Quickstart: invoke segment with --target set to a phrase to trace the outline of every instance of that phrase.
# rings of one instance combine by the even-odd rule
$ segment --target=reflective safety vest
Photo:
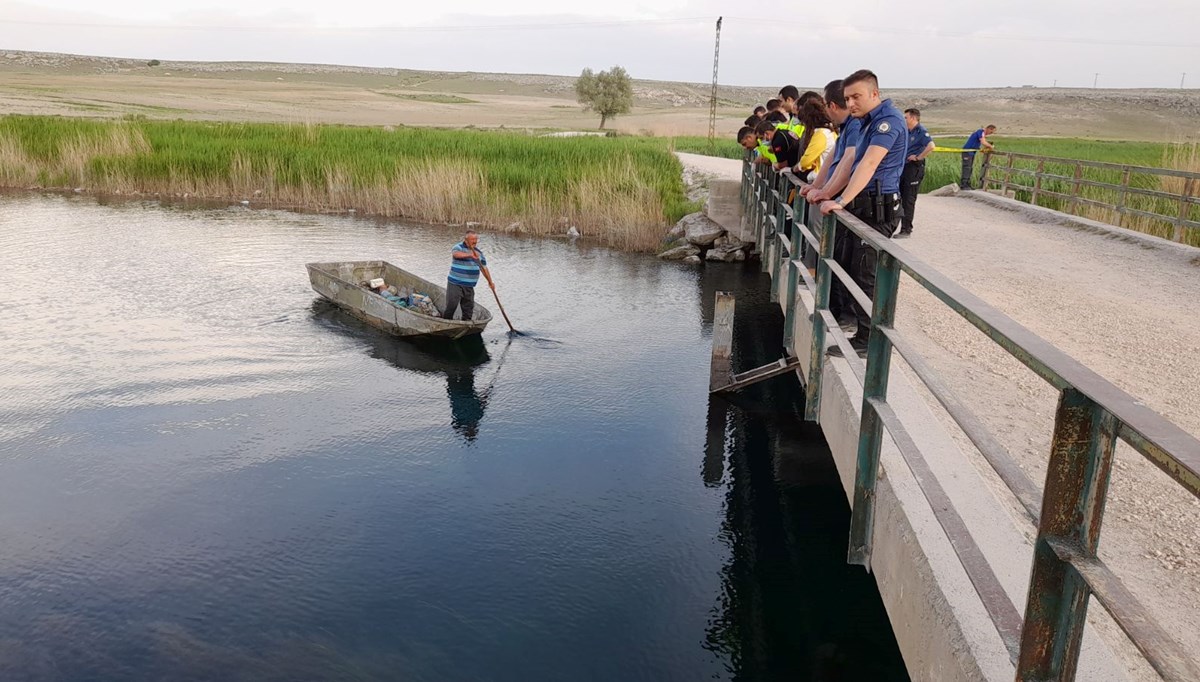
[[[805,126],[793,118],[790,122],[786,123],[777,124],[776,129],[781,130],[789,131],[796,135],[798,138],[802,137],[805,131]]]
[[[759,141],[756,148],[759,154],[769,160],[772,164],[777,163],[777,158],[767,145],[763,141]]]

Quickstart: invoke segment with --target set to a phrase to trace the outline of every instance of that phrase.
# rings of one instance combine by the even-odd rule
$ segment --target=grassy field
[[[91,192],[175,196],[253,201],[257,205],[322,210],[347,210],[440,223],[479,222],[500,230],[517,221],[525,233],[560,234],[573,224],[586,236],[623,249],[651,250],[660,245],[664,226],[699,207],[685,200],[679,164],[663,138],[544,138],[519,133],[403,128],[394,130],[333,125],[222,123],[143,120],[109,121],[53,117],[9,116],[0,118],[0,184],[6,187],[84,188]]]
[[[1166,156],[1171,146],[1163,143],[1089,140],[1085,139],[1061,139],[1027,138],[995,136],[990,139],[998,150],[1062,158],[1157,167],[1163,167],[1167,160]],[[935,153],[927,165],[926,177],[922,185],[922,191],[927,191],[958,182],[961,175],[961,155],[952,153]],[[965,138],[939,137],[934,140],[939,147],[960,148],[965,142]],[[977,182],[981,159],[976,159],[976,178]]]
[[[1171,146],[1163,143],[1147,142],[1104,141],[1077,139],[1010,138],[995,135],[992,139],[998,150],[1085,160],[1160,167],[1167,161],[1166,155]],[[693,136],[671,138],[672,146],[678,151],[735,159],[742,159],[743,150],[734,139],[718,138],[711,145],[706,137]],[[937,153],[930,158],[922,191],[929,191],[958,181],[961,171],[961,155],[950,153]],[[939,147],[960,148],[966,138],[939,137],[935,140]]]

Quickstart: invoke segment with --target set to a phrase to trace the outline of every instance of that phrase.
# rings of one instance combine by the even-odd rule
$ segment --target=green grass
[[[994,136],[991,140],[998,150],[1073,159],[1155,167],[1162,166],[1167,145],[1160,143],[1142,142],[1105,141],[1063,138],[1054,139],[1040,138],[1014,138]],[[922,184],[922,191],[930,191],[949,184],[956,184],[961,177],[961,155],[953,153],[934,153],[927,165],[925,179]],[[939,147],[960,148],[965,142],[965,138],[936,137],[935,142]],[[976,165],[976,183],[982,160],[977,154]]]
[[[343,126],[158,121],[132,117],[119,121],[52,117],[8,116],[0,118],[0,186],[83,187],[100,192],[189,194],[200,197],[255,198],[269,205],[291,205],[315,209],[346,209],[439,222],[477,220],[501,227],[520,220],[525,231],[539,233],[561,232],[563,217],[588,235],[622,248],[649,250],[660,244],[663,227],[699,207],[685,198],[680,166],[665,139],[630,137],[541,138],[520,133],[416,128],[386,129]]]

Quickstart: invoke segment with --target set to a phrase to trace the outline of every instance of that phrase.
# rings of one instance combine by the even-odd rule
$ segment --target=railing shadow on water
[[[447,382],[447,394],[451,409],[451,427],[469,444],[475,442],[486,408],[511,340],[501,353],[488,383],[481,389],[476,384],[476,370],[493,359],[480,335],[471,335],[455,341],[412,339],[404,339],[390,336],[350,315],[324,299],[315,299],[311,306],[312,319],[326,328],[362,344],[370,357],[382,360],[401,370],[426,374],[444,374]]]
[[[723,489],[725,501],[720,538],[729,547],[729,557],[721,571],[721,593],[711,610],[703,647],[723,659],[731,680],[801,679],[823,682],[901,682],[909,679],[873,577],[844,563],[849,511],[833,458],[817,426],[802,419],[804,392],[794,381],[780,380],[758,384],[740,393],[709,397],[707,432],[701,475],[706,486]],[[743,262],[704,269],[697,286],[707,301],[701,325],[712,326],[712,301],[717,290],[736,292],[740,311],[733,322],[734,369],[747,369],[779,355],[782,323],[777,307],[768,300],[765,277]]]
[[[886,430],[923,491],[1016,666],[1018,680],[1074,680],[1079,658],[1089,598],[1096,597],[1150,664],[1165,680],[1200,680],[1200,667],[1096,555],[1116,441],[1122,439],[1192,495],[1200,498],[1200,441],[843,210],[824,217],[799,195],[804,184],[787,171],[779,172],[744,160],[740,195],[766,272],[771,272],[773,301],[781,277],[786,277],[784,341],[790,350],[801,294],[812,299],[811,346],[798,352],[808,355],[805,419],[818,422],[827,344],[838,345],[863,389],[848,561],[869,568],[880,451]],[[1032,483],[1001,444],[917,353],[915,345],[894,327],[894,315],[901,271],[1060,392],[1044,492]],[[1025,508],[1037,533],[1023,619],[886,397],[893,348],[951,416]],[[864,366],[829,311],[830,286],[836,278],[871,316],[871,332]],[[878,252],[874,302],[832,257],[836,230],[844,230]]]

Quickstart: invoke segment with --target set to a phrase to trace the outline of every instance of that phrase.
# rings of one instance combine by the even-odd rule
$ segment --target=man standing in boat
[[[452,248],[452,262],[448,276],[446,304],[442,315],[444,319],[454,319],[455,312],[461,305],[462,311],[461,319],[466,320],[472,319],[475,305],[474,298],[476,286],[481,270],[487,281],[490,288],[495,289],[488,267],[486,259],[477,247],[479,237],[475,231],[467,231],[463,240]]]

